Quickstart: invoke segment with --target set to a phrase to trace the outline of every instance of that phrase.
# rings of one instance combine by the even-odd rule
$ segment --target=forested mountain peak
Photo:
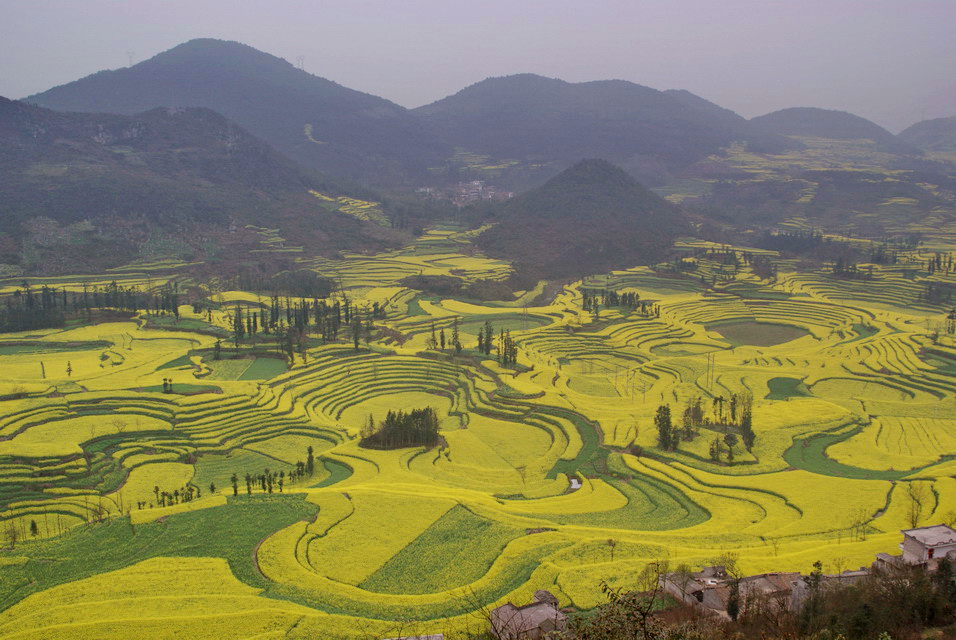
[[[639,183],[622,169],[603,159],[586,159],[575,164],[540,187],[523,194],[501,206],[497,214],[498,224],[480,237],[479,242],[490,254],[512,258],[520,270],[548,277],[572,277],[655,260],[674,237],[688,228],[681,211]]]
[[[895,136],[885,129],[862,117],[843,111],[810,107],[792,107],[753,118],[749,121],[761,129],[782,135],[795,136],[810,136],[835,139],[870,139],[877,142],[890,143],[895,142]]]
[[[160,106],[207,107],[225,115],[289,156],[310,167],[344,177],[387,184],[423,170],[434,158],[446,155],[405,109],[387,100],[357,91],[304,71],[282,59],[240,43],[210,39],[196,39],[180,45],[128,68],[101,72],[26,98],[30,102],[53,109],[72,111],[135,114]]]

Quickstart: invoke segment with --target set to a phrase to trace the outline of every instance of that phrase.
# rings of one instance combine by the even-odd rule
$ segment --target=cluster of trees
[[[456,354],[460,354],[463,348],[460,338],[460,321],[458,317],[455,317],[451,328],[450,336],[446,335],[445,329],[441,328],[436,336],[435,323],[432,323],[429,337],[427,341],[427,348],[433,350],[440,349],[444,351],[446,347],[450,347],[454,349]]]
[[[681,437],[679,430],[675,429],[672,423],[671,411],[669,404],[663,404],[658,407],[654,419],[655,427],[658,433],[658,446],[663,450],[668,451],[677,450]]]
[[[951,304],[954,300],[954,293],[956,293],[956,285],[945,282],[932,282],[924,282],[923,290],[919,296],[919,301],[934,304]]]
[[[954,255],[949,253],[945,254],[938,252],[927,261],[927,269],[930,275],[938,272],[943,273],[951,273],[954,269]]]
[[[797,637],[812,637],[827,632],[833,637],[841,635],[849,640],[860,640],[882,637],[922,637],[921,632],[928,627],[952,624],[956,613],[956,582],[952,565],[945,558],[940,561],[935,573],[918,566],[878,567],[871,574],[852,584],[831,583],[824,580],[821,563],[817,562],[808,580],[808,596],[801,609],[784,618],[785,625],[796,631]],[[758,629],[767,627],[768,621],[756,610],[745,609],[737,622],[744,628]]]
[[[368,423],[362,428],[360,446],[373,449],[394,449],[419,446],[432,447],[438,444],[439,438],[439,421],[438,416],[434,409],[430,407],[415,409],[408,413],[401,411],[389,411],[385,419],[376,427],[373,416],[369,415]]]
[[[245,473],[243,478],[247,495],[251,495],[257,489],[264,493],[272,494],[277,490],[282,493],[286,484],[294,483],[300,480],[314,475],[315,467],[314,449],[310,444],[306,451],[306,460],[297,462],[291,470],[287,471],[283,470],[275,471],[266,468],[259,474]],[[239,477],[237,473],[232,473],[230,481],[234,497],[239,495]],[[211,485],[211,490],[215,491],[215,487]]]
[[[881,243],[871,248],[868,258],[868,262],[883,265],[896,265],[899,261],[899,254],[898,250],[884,243]]]
[[[846,244],[824,236],[823,232],[811,229],[812,230],[797,230],[781,232],[766,231],[754,244],[759,248],[794,254],[807,254],[825,246],[838,244],[842,246]]]
[[[622,307],[632,311],[638,311],[644,316],[659,316],[660,308],[649,301],[641,300],[639,292],[628,292],[618,293],[617,291],[601,289],[586,289],[582,288],[582,308],[586,311],[592,312],[596,317],[601,308]]]
[[[495,335],[493,326],[490,321],[486,321],[484,327],[478,331],[478,343],[477,348],[479,352],[485,355],[490,355],[494,347],[494,339]]]
[[[511,336],[510,331],[502,331],[499,335],[497,356],[500,364],[504,366],[511,366],[516,364],[518,352],[517,342]]]
[[[664,404],[659,406],[655,415],[654,422],[658,435],[658,445],[662,450],[671,451],[676,450],[682,440],[691,441],[699,434],[699,427],[722,428],[725,432],[723,438],[715,437],[710,446],[710,456],[715,461],[719,461],[725,444],[729,463],[733,462],[734,448],[741,439],[747,450],[752,449],[756,436],[752,425],[753,407],[753,398],[751,393],[732,393],[729,398],[722,395],[715,396],[712,400],[710,414],[708,414],[704,399],[698,396],[688,398],[682,412],[680,425],[674,425],[670,405]]]
[[[247,271],[242,272],[230,281],[230,289],[260,293],[269,292],[273,296],[281,294],[304,298],[327,298],[336,288],[333,280],[308,269],[302,269],[291,271],[281,271],[271,276],[267,276],[262,273]]]
[[[874,277],[872,264],[868,265],[865,269],[860,268],[856,262],[839,256],[834,262],[832,266],[832,272],[835,277],[844,279],[865,280],[872,280]]]
[[[479,353],[489,356],[494,352],[499,363],[506,367],[516,364],[518,353],[518,346],[516,340],[511,337],[510,331],[500,330],[496,338],[493,325],[490,321],[486,321],[483,327],[479,330],[477,349]],[[456,353],[460,353],[462,348],[459,336],[457,317],[453,323],[450,344],[455,348]],[[440,347],[444,350],[446,343],[444,329],[439,334]],[[429,348],[436,348],[434,325],[429,342]]]
[[[137,287],[121,287],[114,281],[108,285],[101,287],[84,284],[81,291],[69,292],[65,289],[46,286],[35,288],[26,282],[5,299],[0,309],[0,332],[15,332],[64,326],[67,319],[84,315],[88,317],[94,309],[112,309],[136,313],[175,314],[178,318],[178,309],[180,302],[180,293],[175,283],[166,285],[154,292],[144,291]]]
[[[324,342],[336,342],[343,326],[348,327],[351,338],[357,350],[362,339],[368,342],[372,333],[374,319],[386,317],[386,306],[376,301],[370,306],[359,308],[347,297],[331,301],[316,299],[310,300],[303,298],[297,300],[287,297],[272,296],[268,309],[242,311],[242,307],[236,305],[231,316],[232,339],[237,349],[244,340],[256,345],[258,333],[269,337],[292,362],[296,352],[304,353],[305,341],[309,335],[320,334]]]
[[[623,307],[634,310],[641,304],[640,296],[638,292],[628,292],[618,293],[617,291],[604,289],[596,290],[586,288],[582,288],[583,306],[584,310],[590,310],[595,307]]]
[[[776,281],[778,274],[778,267],[767,255],[753,255],[746,253],[744,259],[748,261],[753,273],[763,280],[769,280],[771,283]]]

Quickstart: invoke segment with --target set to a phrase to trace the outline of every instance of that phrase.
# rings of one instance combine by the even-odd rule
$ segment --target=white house
[[[930,569],[935,569],[939,559],[943,558],[952,553],[951,559],[956,556],[956,530],[946,525],[940,524],[901,531],[904,539],[899,545],[902,552],[902,560],[908,564],[925,564]]]

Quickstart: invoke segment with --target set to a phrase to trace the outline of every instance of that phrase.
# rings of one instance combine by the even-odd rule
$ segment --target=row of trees
[[[433,350],[440,349],[444,351],[446,347],[450,347],[454,349],[456,354],[460,354],[463,348],[460,338],[460,321],[458,317],[455,317],[451,328],[450,336],[446,335],[445,329],[441,328],[436,336],[434,323],[431,324],[430,335],[427,341],[427,348]],[[478,338],[483,339],[484,331]]]
[[[282,493],[286,484],[293,484],[305,478],[313,477],[315,469],[315,459],[313,446],[309,445],[306,450],[306,461],[297,461],[290,471],[283,470],[275,471],[265,468],[261,474],[245,473],[243,478],[247,495],[251,496],[256,489],[264,493],[272,494],[276,491]],[[229,479],[234,497],[239,495],[239,477],[237,473],[233,473]]]
[[[232,340],[237,350],[244,341],[254,346],[260,341],[274,343],[278,351],[285,354],[290,362],[294,361],[296,351],[304,357],[307,337],[318,332],[326,343],[336,341],[343,326],[348,328],[350,337],[357,351],[362,340],[368,343],[374,330],[374,318],[384,317],[386,312],[385,306],[378,303],[360,309],[353,305],[347,297],[330,303],[324,300],[295,300],[273,297],[268,309],[242,311],[242,307],[236,305],[231,315]],[[215,359],[219,359],[221,345],[217,345]],[[257,338],[260,333],[265,337]]]
[[[172,314],[178,316],[180,297],[178,286],[174,283],[166,285],[155,291],[149,291],[134,287],[121,287],[115,281],[102,287],[84,284],[82,290],[70,292],[65,289],[46,286],[35,288],[26,282],[5,299],[0,311],[0,332],[24,331],[64,326],[67,319],[84,315],[89,316],[94,309],[112,309],[134,313]]]
[[[361,331],[355,331],[356,327],[370,333],[373,319],[386,317],[386,306],[376,301],[370,306],[358,308],[345,296],[341,300],[329,301],[316,299],[312,300],[272,297],[267,309],[243,311],[242,307],[236,305],[231,317],[233,339],[237,346],[243,340],[255,341],[256,334],[289,334],[288,329],[294,329],[293,335],[320,334],[327,343],[336,340],[343,325],[352,328],[352,334],[361,336]]]

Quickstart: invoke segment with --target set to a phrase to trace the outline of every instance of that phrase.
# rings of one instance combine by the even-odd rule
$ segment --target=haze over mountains
[[[98,73],[25,99],[40,106],[67,111],[120,113],[130,115],[160,106],[206,107],[219,112],[306,166],[354,179],[373,177],[382,184],[424,170],[428,159],[436,160],[447,152],[405,109],[384,99],[347,88],[294,67],[286,61],[236,42],[202,39],[186,42],[132,67]]]
[[[890,132],[870,121],[863,118],[846,112],[808,107],[795,107],[781,110],[754,118],[750,122],[761,130],[785,136],[809,136],[836,139],[867,139],[872,140],[885,149],[906,153],[913,153],[917,149],[908,147],[902,143]]]
[[[601,157],[620,164],[645,181],[665,182],[670,171],[705,158],[734,141],[745,142],[752,151],[772,153],[801,146],[790,135],[823,135],[846,138],[867,137],[886,143],[895,138],[877,125],[850,114],[813,109],[785,110],[750,121],[683,90],[660,91],[626,81],[612,80],[575,83],[529,74],[490,78],[432,104],[409,110],[382,98],[362,93],[310,74],[281,59],[239,43],[198,38],[128,68],[101,72],[26,98],[30,102],[56,110],[133,114],[160,106],[194,106],[214,109],[308,167],[381,186],[411,185],[445,179],[483,177],[475,162],[461,159],[461,151],[486,157],[484,165],[501,168],[491,175],[518,189],[538,184],[584,157]]]
[[[582,264],[571,267],[572,253],[597,270],[655,257],[658,248],[682,229],[684,215],[608,162],[701,215],[735,224],[768,224],[798,215],[851,229],[859,218],[870,232],[882,233],[881,204],[901,198],[922,218],[956,192],[944,154],[956,147],[953,118],[920,123],[897,136],[854,114],[814,108],[785,109],[749,120],[682,89],[661,91],[618,79],[576,83],[529,74],[490,78],[426,106],[410,109],[310,74],[284,60],[236,42],[198,38],[131,67],[98,73],[27,98],[26,102],[72,115],[7,101],[0,110],[0,132],[4,137],[6,262],[43,264],[41,257],[11,256],[30,244],[30,220],[40,216],[68,225],[87,220],[148,220],[154,229],[253,224],[291,231],[317,251],[383,247],[395,238],[388,226],[418,225],[432,214],[387,206],[378,226],[317,208],[311,190],[381,201],[384,196],[339,182],[343,179],[403,194],[417,187],[480,179],[517,191],[547,185],[483,214],[499,224],[479,242],[490,252],[552,277],[579,275]],[[542,245],[539,231],[546,220],[549,230]],[[598,228],[614,230],[598,238],[591,232]],[[614,265],[601,256],[618,255]]]
[[[916,123],[899,134],[899,139],[907,143],[927,151],[934,151],[950,153],[956,153],[956,116],[952,117],[933,119]]]

